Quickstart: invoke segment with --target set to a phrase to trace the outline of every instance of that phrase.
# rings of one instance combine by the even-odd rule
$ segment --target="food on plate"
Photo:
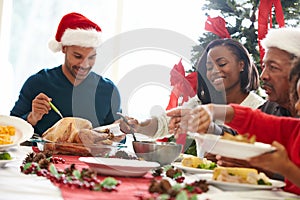
[[[54,154],[66,154],[71,155],[90,156],[92,155],[103,156],[111,150],[109,147],[104,147],[101,145],[112,145],[114,141],[119,142],[124,136],[115,137],[113,133],[109,129],[101,130],[94,130],[92,126],[91,122],[85,119],[73,117],[67,117],[60,120],[49,129],[43,133],[42,137],[45,141],[49,141],[49,143],[45,143],[43,147],[43,151],[49,151]]]
[[[0,160],[11,160],[12,159],[11,155],[7,152],[3,152],[1,153],[0,154]]]
[[[119,141],[119,137],[115,138],[113,132],[112,134],[108,128],[102,131],[97,130],[97,131],[92,129],[92,123],[87,120],[80,118],[68,117],[60,120],[54,125],[50,128],[42,135],[43,139],[54,142],[67,143],[74,143],[88,145],[98,144],[111,145],[114,140]]]
[[[15,133],[16,131],[14,126],[1,126],[0,124],[0,134],[7,134],[11,136],[15,135]]]
[[[8,144],[12,144],[13,142],[11,138],[11,136],[14,136],[16,131],[14,126],[4,126],[0,125],[0,145]]]
[[[110,145],[113,143],[114,137],[113,133],[109,132],[110,131],[106,132],[100,133],[93,130],[87,129],[82,129],[76,134],[75,135],[74,140],[73,142],[77,143],[81,143],[85,145],[100,144]]]
[[[227,167],[218,167],[214,169],[213,176],[213,180],[221,181],[223,182],[242,183],[252,184],[259,185],[271,185],[271,184],[268,177],[263,173],[262,172],[258,173],[259,172],[255,169],[251,168]]]
[[[217,167],[216,163],[206,159],[206,158],[201,159],[201,158],[194,156],[188,156],[190,157],[185,157],[181,162],[182,165],[188,167],[204,169],[215,169],[213,168]]]
[[[55,142],[73,142],[74,139],[76,134],[82,129],[92,129],[92,123],[86,119],[73,117],[67,117],[61,119],[57,122],[51,127],[43,133],[42,137],[47,140]]]
[[[109,156],[109,158],[118,158],[130,160],[144,160],[140,158],[139,158],[134,155],[131,155],[130,153],[120,150],[119,150],[113,155]]]
[[[256,139],[256,137],[257,136],[253,135],[249,138],[249,135],[248,134],[240,135],[241,134],[235,135],[235,136],[226,132],[225,132],[223,136],[221,138],[223,139],[235,141],[239,142],[250,143],[252,144],[255,143]]]
[[[89,147],[83,146],[82,144],[68,143],[45,143],[43,149],[44,147],[44,152],[54,154],[73,155],[85,156],[89,156],[93,154],[91,148]]]

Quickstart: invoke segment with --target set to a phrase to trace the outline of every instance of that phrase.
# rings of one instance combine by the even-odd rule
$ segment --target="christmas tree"
[[[300,7],[300,0],[281,1],[279,0],[260,0],[262,1],[254,0],[207,0],[202,9],[206,12],[206,16],[210,16],[212,13],[216,13],[225,20],[226,26],[231,38],[236,39],[242,43],[246,47],[253,58],[254,62],[260,72],[261,67],[260,60],[260,54],[258,42],[258,9],[261,2],[268,3],[281,3],[285,27],[297,27],[300,23],[299,19]],[[219,36],[211,32],[207,31],[198,39],[199,45],[193,47],[192,54],[192,62],[194,66],[194,70],[196,70],[196,65],[198,60],[208,43],[215,39],[221,38]],[[268,22],[268,28],[278,28],[278,25],[275,11],[278,15],[278,10],[276,10],[274,5],[271,6],[269,15],[271,19]],[[196,155],[196,146],[195,141],[187,140],[186,144],[188,147],[185,153],[189,154]]]
[[[271,3],[277,2],[277,0],[260,0],[262,1],[255,0],[207,0],[202,8],[205,12],[208,17],[212,13],[216,13],[220,16],[224,18],[226,22],[226,27],[231,37],[241,42],[248,50],[250,54],[252,54],[256,66],[260,69],[260,57],[258,45],[258,24],[258,9],[261,2],[263,1],[267,1]],[[300,0],[291,0],[289,1],[281,1],[282,11],[283,11],[285,27],[295,27],[299,25],[300,21],[299,21],[300,5]],[[220,37],[210,32],[206,32],[198,39],[199,45],[193,47],[192,53],[193,55],[192,62],[195,66],[198,59],[209,42]],[[276,10],[274,4],[270,10],[271,24],[269,20],[269,27],[276,28],[280,27],[276,21]]]

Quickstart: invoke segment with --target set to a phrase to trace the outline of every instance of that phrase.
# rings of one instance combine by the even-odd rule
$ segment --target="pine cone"
[[[41,159],[38,163],[41,169],[48,169],[48,167],[50,163],[50,161],[46,159]]]
[[[23,163],[24,164],[28,163],[33,162],[33,159],[35,155],[36,154],[32,152],[32,153],[27,154],[27,155],[24,160]]]

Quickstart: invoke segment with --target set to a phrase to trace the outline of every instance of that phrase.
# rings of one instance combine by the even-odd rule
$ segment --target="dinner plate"
[[[17,159],[15,157],[11,157],[11,159],[9,160],[0,160],[0,168],[5,166],[7,163],[13,162]]]
[[[235,183],[225,182],[213,180],[208,180],[208,183],[217,187],[223,190],[230,191],[235,191],[254,190],[264,190],[268,189],[281,188],[285,186],[286,184],[282,181],[270,179],[270,183],[271,181],[272,185],[257,185],[241,183]]]
[[[152,162],[137,160],[130,160],[118,158],[112,158],[92,157],[80,157],[79,160],[87,164],[93,170],[100,174],[106,175],[117,176],[137,177],[141,177],[143,176],[150,170],[157,167],[160,167],[160,164],[156,162]]]
[[[185,172],[194,174],[207,173],[213,173],[213,170],[205,169],[196,168],[184,166],[180,163],[182,162],[174,162],[172,163],[171,164],[171,165],[179,169],[181,169]]]
[[[5,126],[14,126],[16,130],[16,132],[14,136],[11,136],[13,143],[11,144],[0,145],[0,150],[2,151],[10,148],[17,145],[30,139],[34,133],[34,130],[32,126],[26,121],[18,117],[2,115],[0,115],[0,125]]]
[[[276,148],[268,144],[257,142],[253,143],[255,144],[234,141],[223,139],[219,135],[207,134],[190,134],[191,136],[195,138],[197,144],[197,148],[202,148],[202,151],[208,152],[214,154],[216,154],[227,157],[241,159],[246,159],[252,157],[257,156],[264,153],[274,151]]]
[[[94,128],[93,130],[98,131],[102,131],[106,129],[109,129],[112,134],[113,132],[114,136],[120,136],[125,134],[120,130],[120,128],[119,123],[113,123],[115,124],[111,124],[107,125]]]

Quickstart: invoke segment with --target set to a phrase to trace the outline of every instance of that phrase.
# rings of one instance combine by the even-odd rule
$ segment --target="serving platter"
[[[10,160],[0,160],[0,168],[3,167],[5,167],[6,164],[16,161],[16,157],[14,157],[12,156]]]
[[[107,175],[116,176],[137,177],[141,177],[143,176],[150,170],[157,167],[160,167],[160,164],[156,162],[152,162],[137,160],[130,160],[118,158],[112,158],[92,157],[80,157],[79,160],[85,163],[93,170],[100,174]]]
[[[32,126],[26,121],[18,117],[2,115],[0,115],[0,125],[5,126],[14,126],[16,130],[16,132],[14,136],[11,136],[11,138],[13,142],[12,144],[8,144],[0,145],[0,151],[6,150],[28,140],[33,136],[34,132],[34,130]]]
[[[94,128],[93,129],[93,130],[98,131],[103,131],[107,129],[109,129],[112,134],[113,132],[114,136],[121,136],[125,134],[120,130],[120,128],[119,123],[113,123],[115,124],[111,124],[107,125]]]
[[[184,172],[194,174],[210,173],[212,174],[213,172],[213,170],[205,169],[196,168],[184,166],[180,163],[182,162],[173,162],[171,165],[179,169],[182,169]]]
[[[208,183],[217,187],[223,190],[228,191],[235,191],[254,190],[264,190],[269,189],[269,190],[277,188],[281,188],[285,186],[286,184],[282,181],[270,179],[270,183],[271,181],[272,185],[258,185],[242,183],[237,183],[225,182],[213,180],[208,180]]]
[[[203,151],[227,157],[239,159],[247,159],[251,157],[257,156],[261,154],[274,151],[276,148],[271,146],[271,145],[259,142],[256,142],[252,144],[251,143],[239,142],[230,140],[222,139],[220,135],[207,134],[189,133],[189,135],[195,138],[197,144],[197,148],[201,148],[202,150]]]

